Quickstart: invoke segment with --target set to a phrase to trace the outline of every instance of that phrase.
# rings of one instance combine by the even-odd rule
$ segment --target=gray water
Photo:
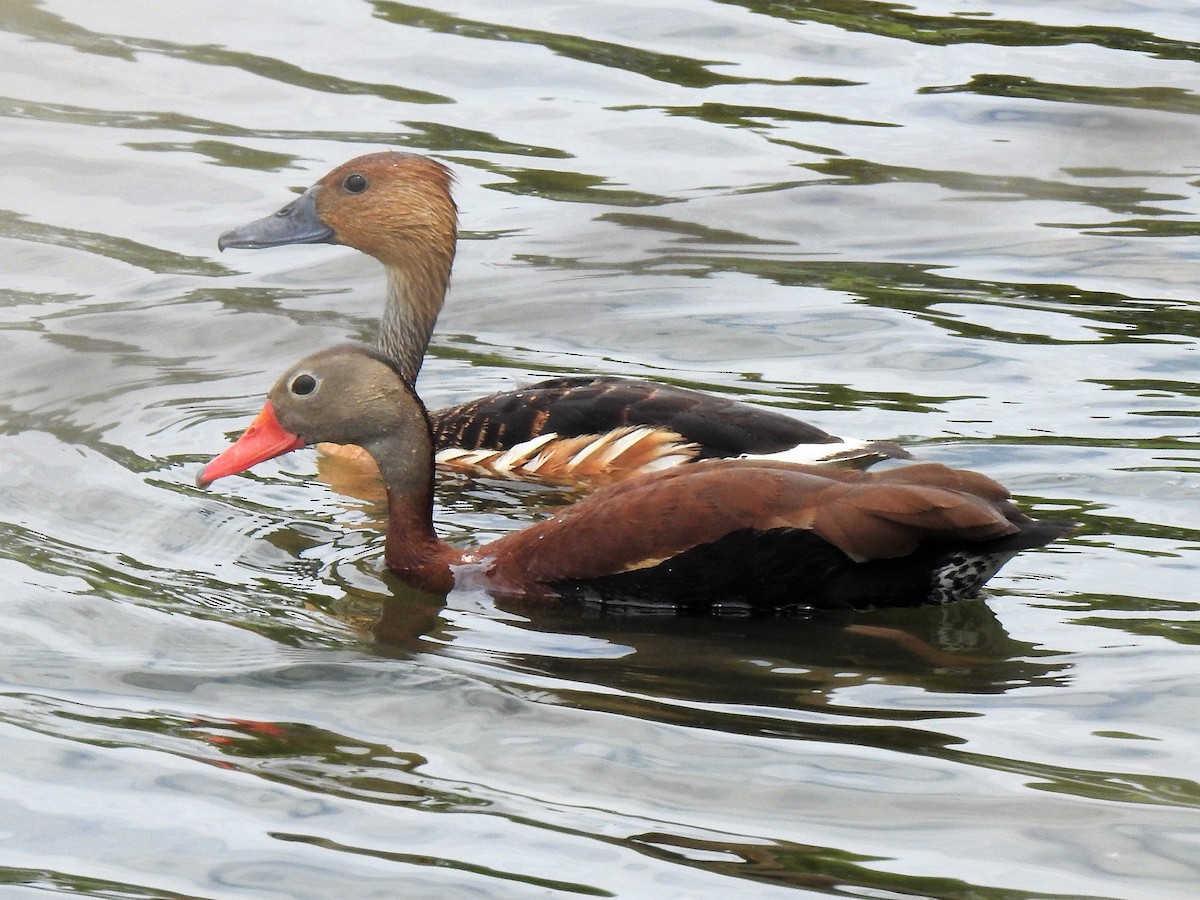
[[[0,527],[0,894],[150,898],[570,897],[1185,897],[1200,894],[1200,787],[1197,782],[1200,567],[1197,342],[1200,6],[1192,2],[854,2],[485,3],[1,0],[0,14],[0,356],[4,371]],[[277,374],[299,356],[342,339],[371,339],[383,292],[377,265],[340,247],[217,254],[219,232],[270,212],[339,162],[387,146],[429,153],[455,167],[464,232],[451,295],[418,387],[437,406],[558,372],[624,373],[703,388],[800,415],[835,433],[903,441],[921,458],[980,469],[1008,484],[1031,510],[1082,522],[1076,536],[1013,561],[978,602],[820,622],[595,618],[573,609],[507,609],[465,590],[442,606],[412,595],[382,570],[378,508],[329,490],[308,450],[202,493],[192,485],[199,466],[245,426]],[[439,528],[460,546],[512,530],[565,499],[561,489],[447,478],[438,489]]]

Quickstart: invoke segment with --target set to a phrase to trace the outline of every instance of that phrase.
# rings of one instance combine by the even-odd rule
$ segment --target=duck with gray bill
[[[452,468],[554,480],[583,480],[599,476],[614,477],[713,458],[756,456],[863,467],[886,458],[909,457],[896,443],[838,437],[779,412],[685,388],[623,377],[584,375],[545,380],[522,390],[497,393],[455,407],[431,412],[431,422],[439,464]],[[415,383],[448,288],[457,242],[458,213],[451,192],[451,171],[432,159],[409,153],[381,152],[356,158],[335,169],[275,214],[222,234],[219,248],[259,249],[290,244],[332,243],[351,247],[376,258],[384,267],[389,287],[376,347],[392,359],[410,385]]]

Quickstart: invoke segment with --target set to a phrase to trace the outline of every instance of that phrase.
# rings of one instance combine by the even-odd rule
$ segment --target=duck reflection
[[[932,692],[999,693],[1020,687],[1065,685],[1070,666],[1059,653],[1010,637],[984,599],[937,606],[798,616],[717,617],[611,613],[583,604],[538,605],[494,604],[489,597],[464,592],[448,606],[442,597],[413,590],[396,579],[389,579],[390,595],[347,594],[340,611],[387,653],[448,652],[469,648],[507,668],[561,678],[564,682],[618,688],[623,694],[673,700],[821,709],[834,704],[841,715],[856,711],[833,697],[851,687],[867,684],[905,685]],[[501,623],[506,637],[490,641],[471,625],[474,616]],[[926,717],[928,712],[872,709],[860,713],[898,718]]]

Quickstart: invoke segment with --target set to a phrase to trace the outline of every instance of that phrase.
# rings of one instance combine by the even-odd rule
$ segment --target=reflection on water
[[[282,11],[264,5],[11,0],[0,8],[4,182],[0,200],[0,342],[7,378],[0,435],[5,629],[0,635],[0,741],[7,829],[0,881],[14,891],[155,897],[757,896],[1184,897],[1195,892],[1197,590],[1196,195],[1194,14],[1166,4],[907,5],[881,2],[749,3],[682,0],[642,8],[584,3],[438,6],[344,0]],[[386,146],[436,154],[455,168],[463,228],[453,286],[419,389],[433,407],[555,373],[593,371],[655,378],[785,409],[834,432],[905,442],[920,458],[982,469],[1006,482],[1031,510],[1084,524],[1067,542],[1011,562],[981,601],[820,619],[669,619],[502,605],[466,590],[444,600],[413,593],[382,571],[378,504],[328,490],[311,455],[297,454],[215,496],[192,486],[196,468],[240,429],[277,373],[302,354],[336,341],[372,339],[383,289],[377,267],[338,248],[297,247],[247,258],[217,256],[214,237],[347,158]],[[435,518],[453,544],[483,542],[543,516],[575,495],[566,488],[455,478],[440,483]]]

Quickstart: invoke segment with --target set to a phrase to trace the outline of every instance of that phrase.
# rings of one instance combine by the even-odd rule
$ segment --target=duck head
[[[390,151],[360,156],[336,168],[274,214],[223,233],[218,240],[218,248],[260,249],[291,244],[328,243],[350,246],[389,264],[394,264],[418,248],[423,253],[448,250],[452,260],[456,235],[457,211],[451,195],[452,176],[449,169],[434,160],[414,154]]]
[[[404,380],[414,384],[445,296],[456,250],[457,211],[451,195],[452,174],[443,164],[419,155],[397,152],[383,152],[362,156],[339,166],[275,214],[223,233],[218,241],[219,248],[259,249],[290,244],[329,243],[345,245],[372,256],[383,263],[388,277],[388,292],[377,341],[378,348],[399,364]]]
[[[259,415],[236,442],[207,465],[196,480],[203,487],[222,477],[242,472],[266,460],[317,442],[361,445],[379,460],[384,457],[412,468],[432,468],[431,458],[422,465],[413,460],[432,457],[424,406],[406,384],[390,359],[376,350],[356,345],[342,345],[307,357],[294,365],[273,387]]]

